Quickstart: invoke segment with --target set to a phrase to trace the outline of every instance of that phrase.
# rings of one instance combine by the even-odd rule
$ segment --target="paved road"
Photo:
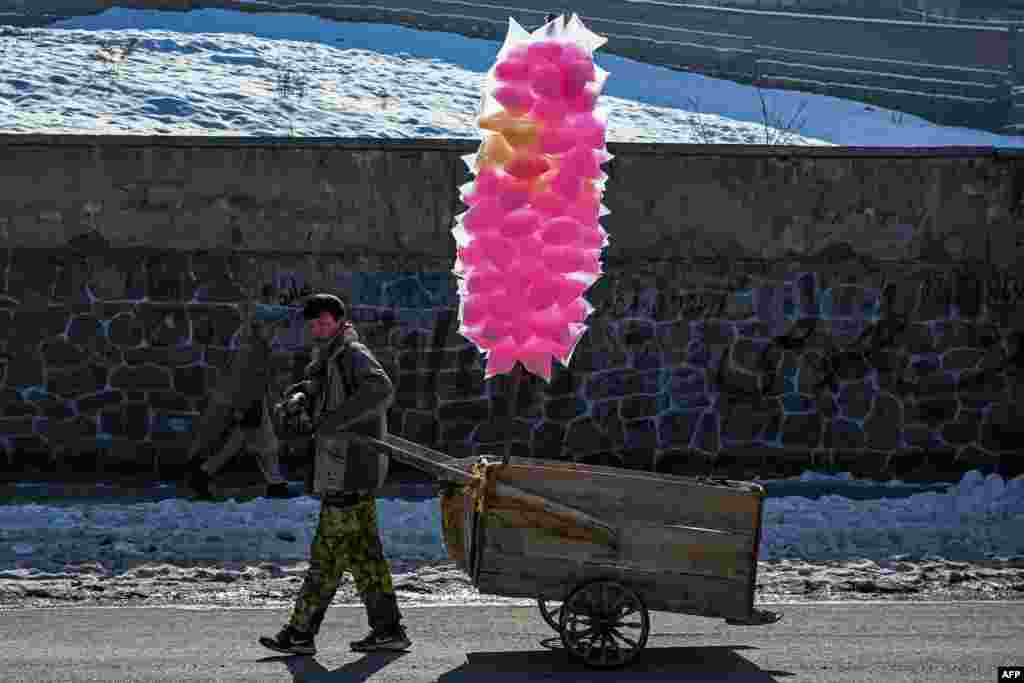
[[[652,615],[652,637],[642,660],[623,672],[590,672],[570,662],[563,652],[544,647],[540,642],[552,636],[534,609],[506,607],[407,607],[406,618],[415,648],[405,655],[365,656],[346,651],[348,638],[364,633],[362,611],[344,606],[328,612],[316,657],[277,657],[255,644],[256,635],[274,632],[287,615],[278,610],[91,609],[19,610],[0,612],[0,678],[7,683],[59,681],[215,681],[340,683],[362,681],[465,683],[519,681],[714,682],[859,683],[963,683],[995,681],[996,666],[1024,663],[1024,603],[787,605],[783,622],[767,627],[728,627],[721,622],[659,613]]]

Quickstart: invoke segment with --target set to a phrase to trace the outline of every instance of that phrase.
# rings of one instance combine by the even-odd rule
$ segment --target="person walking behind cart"
[[[260,637],[259,642],[269,649],[288,654],[315,654],[315,639],[345,571],[351,572],[365,606],[371,632],[363,639],[349,643],[354,651],[406,650],[411,644],[401,621],[389,566],[383,553],[376,516],[375,492],[385,483],[388,466],[388,455],[343,434],[348,431],[382,439],[386,431],[387,411],[393,400],[395,390],[389,377],[370,350],[360,342],[342,301],[331,294],[317,294],[308,300],[302,312],[316,343],[312,362],[305,370],[305,380],[289,388],[274,414],[280,422],[299,407],[308,413],[304,419],[315,429],[311,493],[321,498],[320,519],[310,552],[310,564],[288,624],[274,637]]]
[[[280,444],[274,433],[270,417],[267,396],[269,390],[273,333],[278,320],[254,318],[226,375],[211,394],[209,402],[199,422],[192,444],[189,461],[188,486],[202,499],[213,499],[211,485],[216,473],[244,449],[255,455],[260,469],[267,484],[267,497],[283,498],[288,496],[287,482],[280,468]]]

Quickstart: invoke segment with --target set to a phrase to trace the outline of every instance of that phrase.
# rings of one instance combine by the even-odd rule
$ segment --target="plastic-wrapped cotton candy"
[[[487,356],[486,377],[511,371],[517,364],[550,382],[553,359],[567,366],[575,348],[587,328],[584,322],[593,310],[583,295],[602,275],[601,253],[609,240],[598,219],[609,211],[600,203],[606,177],[599,166],[612,158],[605,148],[607,115],[594,107],[608,75],[594,64],[592,53],[607,40],[591,33],[575,15],[566,23],[562,16],[531,34],[512,19],[506,41],[486,79],[479,123],[483,140],[477,154],[464,158],[476,179],[462,188],[462,200],[470,209],[457,217],[454,233],[459,251],[453,271],[460,279],[460,331]]]

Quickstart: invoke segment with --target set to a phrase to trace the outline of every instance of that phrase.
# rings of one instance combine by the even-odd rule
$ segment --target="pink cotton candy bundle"
[[[457,217],[454,235],[458,246],[454,272],[460,279],[460,333],[472,341],[487,358],[487,378],[513,370],[517,363],[550,382],[553,359],[567,366],[577,344],[587,328],[585,322],[593,309],[583,296],[602,274],[601,253],[609,241],[598,219],[608,213],[601,201],[605,179],[600,166],[612,158],[605,149],[606,115],[594,108],[608,73],[595,66],[592,55],[606,40],[587,30],[575,14],[567,23],[560,17],[531,34],[510,18],[509,36],[487,78],[479,123],[484,140],[478,153],[465,159],[476,179],[462,188],[462,200],[470,209]]]

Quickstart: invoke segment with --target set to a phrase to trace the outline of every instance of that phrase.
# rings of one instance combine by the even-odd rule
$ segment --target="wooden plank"
[[[745,493],[764,492],[764,488],[754,482],[715,478],[713,479],[654,472],[643,470],[585,464],[567,461],[537,458],[515,457],[510,460],[512,464],[543,469],[553,469],[591,474],[602,474],[630,479],[653,480],[665,482],[674,482],[682,486],[703,487],[711,486]]]
[[[559,468],[535,468],[519,465],[514,461],[499,474],[501,482],[514,484],[518,489],[571,506],[619,528],[631,521],[658,522],[752,534],[760,516],[761,496],[716,486],[686,485],[666,480],[633,478]]]
[[[728,486],[712,482],[666,475],[636,476],[630,471],[610,468],[590,468],[583,466],[538,465],[514,459],[511,464],[521,469],[507,469],[500,479],[520,487],[523,480],[566,480],[578,482],[591,482],[599,479],[606,484],[613,483],[620,488],[632,491],[641,490],[645,487],[655,487],[649,490],[665,490],[671,488],[684,495],[712,496],[724,498],[722,504],[729,507],[734,503],[739,505],[739,510],[747,510],[750,496],[763,496],[763,488],[753,483],[749,488],[742,482],[733,482]]]
[[[751,535],[724,532],[676,526],[632,523],[622,529],[618,558],[620,564],[650,570],[664,570],[729,579],[736,579],[748,583],[752,580],[750,561],[754,548],[754,540]]]
[[[477,561],[479,554],[474,534],[476,530],[474,523],[475,514],[472,506],[467,499],[464,509],[464,515],[463,530],[465,539],[466,559],[466,564],[465,571],[469,574],[471,578],[475,577],[477,572]]]
[[[441,500],[443,536],[449,556],[460,569],[466,570],[468,566],[466,560],[466,541],[464,532],[465,518],[465,495],[461,493],[451,495],[442,495]]]
[[[469,471],[472,459],[460,460],[435,450],[392,434],[386,434],[382,440],[351,433],[352,437],[357,439],[389,450],[392,458],[428,473],[441,480],[468,483],[473,480],[473,476]]]
[[[522,500],[517,498],[498,498],[485,510],[485,522],[489,528],[496,527],[519,529],[544,529],[570,540],[599,544],[611,548],[617,547],[618,539],[613,529],[611,534],[603,528],[578,524],[574,519],[552,513],[548,510],[524,504]]]
[[[502,554],[565,560],[569,562],[607,562],[644,571],[673,571],[749,582],[752,575],[751,560],[755,544],[750,536],[682,527],[636,523],[630,524],[622,530],[618,547],[610,545],[580,529],[562,527],[529,515],[524,516],[504,510],[492,510],[487,513],[485,532],[485,553],[498,552]]]
[[[618,554],[615,549],[606,545],[560,536],[556,531],[542,528],[502,528],[489,525],[485,531],[485,556],[495,552],[504,555],[524,556],[528,558],[549,559],[571,562],[597,561],[614,562]]]
[[[610,543],[615,543],[615,538],[617,534],[615,527],[582,511],[542,496],[533,495],[518,489],[497,481],[494,490],[495,495],[505,501],[504,506],[507,508],[514,505],[522,509],[537,510],[542,510],[549,515],[563,519],[567,523],[592,530],[608,538]]]
[[[492,550],[483,556],[481,570],[475,584],[482,593],[511,597],[563,599],[575,588],[590,580],[607,579],[622,582],[638,592],[649,609],[720,618],[749,618],[753,607],[748,582],[664,571],[646,572],[609,563],[587,562],[568,562],[563,559],[542,558],[503,554]]]
[[[564,474],[555,474],[551,476],[572,476],[563,473],[574,472],[578,475],[604,475],[636,481],[654,481],[662,483],[671,483],[681,487],[705,490],[709,489],[729,492],[733,495],[744,496],[754,494],[764,495],[764,488],[755,482],[703,477],[686,476],[631,469],[590,465],[565,461],[545,459],[513,457],[510,464],[537,469],[543,472],[555,470]]]
[[[485,542],[490,546],[496,544],[508,549],[501,552],[569,559],[587,558],[598,556],[612,561],[619,555],[615,538],[596,528],[574,525],[563,517],[551,514],[544,510],[522,506],[489,508],[485,514]],[[520,501],[508,501],[515,504]]]

